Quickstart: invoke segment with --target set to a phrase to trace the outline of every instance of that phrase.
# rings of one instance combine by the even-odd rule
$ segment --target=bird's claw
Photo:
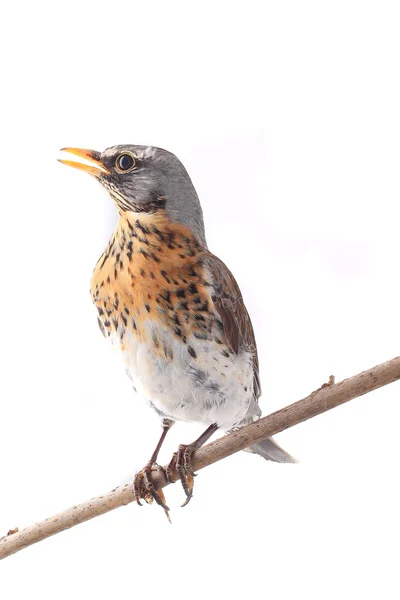
[[[138,472],[135,476],[133,484],[133,493],[135,500],[139,506],[143,506],[139,499],[143,498],[148,503],[152,503],[154,499],[157,504],[163,508],[169,521],[170,521],[169,512],[169,508],[166,504],[164,494],[161,489],[157,490],[155,488],[152,477],[152,471],[161,471],[164,477],[168,480],[168,476],[164,469],[156,463],[148,462],[142,470]]]
[[[179,476],[183,488],[186,495],[186,499],[182,506],[183,507],[187,505],[193,496],[194,478],[196,475],[193,470],[192,465],[192,457],[194,453],[198,448],[198,444],[192,444],[186,445],[182,444],[174,454],[171,461],[168,466],[166,472],[167,479],[171,482],[175,480],[171,477],[175,469]]]

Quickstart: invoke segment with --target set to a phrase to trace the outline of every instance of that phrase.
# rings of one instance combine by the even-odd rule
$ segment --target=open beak
[[[58,159],[58,161],[64,164],[84,171],[97,177],[106,174],[110,174],[110,172],[103,164],[100,157],[100,153],[92,150],[82,149],[69,147],[61,149],[61,151],[70,153],[91,162],[93,164],[89,164],[63,159]]]

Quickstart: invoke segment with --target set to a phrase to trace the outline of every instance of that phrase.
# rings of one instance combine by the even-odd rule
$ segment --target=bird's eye
[[[118,170],[122,172],[125,172],[130,170],[134,167],[136,163],[134,157],[130,154],[125,153],[120,155],[119,155],[117,159],[115,164]]]

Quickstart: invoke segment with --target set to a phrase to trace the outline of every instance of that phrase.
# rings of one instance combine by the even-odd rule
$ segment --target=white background
[[[160,433],[157,419],[133,392],[121,366],[99,331],[88,291],[92,269],[117,219],[112,203],[92,178],[56,163],[60,146],[79,146],[101,150],[112,144],[135,143],[162,146],[177,154],[189,170],[203,204],[209,248],[227,262],[239,281],[255,327],[260,356],[264,414],[309,394],[334,374],[337,381],[400,354],[399,300],[400,18],[397,2],[132,2],[7,2],[1,14],[1,194],[0,245],[1,273],[0,534],[25,526],[128,481],[147,460]],[[24,598],[224,598],[399,598],[399,384],[393,384],[279,435],[279,442],[301,461],[298,465],[274,465],[243,452],[199,473],[191,505],[180,510],[184,492],[176,485],[166,491],[174,525],[170,526],[159,507],[129,505],[24,550],[0,563],[0,595],[8,600]],[[199,426],[176,425],[166,442],[160,459],[166,463],[179,443],[192,441],[200,432]]]

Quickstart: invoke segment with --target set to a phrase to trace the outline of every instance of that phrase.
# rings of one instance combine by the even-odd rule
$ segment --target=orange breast
[[[91,283],[91,294],[98,311],[100,321],[106,336],[110,336],[113,331],[118,332],[122,343],[127,330],[133,333],[139,341],[145,341],[151,328],[145,326],[147,321],[157,321],[185,344],[190,334],[200,339],[213,339],[219,343],[223,340],[222,325],[214,311],[207,273],[203,263],[204,249],[186,226],[171,223],[163,211],[154,215],[122,215],[106,249],[95,267]],[[168,358],[168,348],[162,347],[154,337],[152,341],[156,351]]]

